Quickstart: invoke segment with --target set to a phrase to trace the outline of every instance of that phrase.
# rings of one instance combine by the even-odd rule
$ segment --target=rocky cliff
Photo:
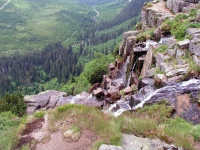
[[[32,96],[25,96],[24,99],[28,106],[27,112],[32,113],[37,110],[43,109],[44,110],[65,104],[82,104],[90,106],[100,107],[113,112],[116,116],[121,114],[123,111],[128,110],[136,109],[146,104],[151,104],[163,100],[169,101],[174,110],[174,115],[178,115],[194,123],[200,123],[200,111],[199,107],[200,93],[200,82],[199,78],[200,64],[200,29],[198,25],[200,20],[199,5],[198,0],[169,0],[165,1],[161,0],[145,4],[141,14],[141,23],[137,25],[135,30],[131,31],[125,32],[123,36],[122,42],[119,47],[119,56],[115,63],[110,64],[108,67],[108,75],[103,75],[103,82],[94,84],[89,93],[83,92],[81,94],[74,96],[69,96],[65,93],[56,91],[48,91]],[[184,30],[185,39],[176,39],[170,29],[166,29],[166,20],[174,20],[180,13],[186,13],[186,19],[182,21],[190,23],[196,28],[188,27]],[[196,14],[192,16],[188,15],[188,12],[194,12],[194,9]]]

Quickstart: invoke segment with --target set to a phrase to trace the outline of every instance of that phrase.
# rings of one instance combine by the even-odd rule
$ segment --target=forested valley
[[[139,15],[144,2],[148,0],[133,0],[127,4],[116,16],[109,20],[104,20],[102,19],[96,22],[92,21],[92,19],[90,15],[82,17],[78,16],[72,12],[67,11],[63,10],[59,12],[62,16],[73,16],[74,19],[80,21],[80,25],[85,21],[90,23],[88,25],[84,24],[81,28],[77,28],[77,32],[73,35],[73,39],[76,39],[67,44],[62,41],[56,43],[52,42],[48,44],[41,50],[33,51],[29,49],[25,52],[21,53],[17,51],[8,55],[2,55],[0,59],[0,94],[4,95],[7,92],[11,93],[19,90],[23,94],[35,94],[41,91],[51,89],[62,89],[66,90],[65,85],[71,86],[73,81],[77,84],[75,80],[82,72],[83,70],[87,70],[85,64],[92,60],[99,51],[105,55],[113,52],[119,41],[117,38],[125,31],[129,29],[133,28],[140,18]],[[69,18],[62,17],[62,22],[67,22]],[[84,3],[91,5],[91,1],[87,0],[89,1],[84,1]],[[109,1],[101,1],[101,5]],[[56,35],[59,40],[59,34],[55,34]],[[86,91],[88,87],[84,85]],[[61,27],[66,29],[67,27]],[[104,66],[104,70],[107,68]],[[90,67],[92,73],[92,67]],[[74,93],[73,91],[70,93]],[[46,1],[42,2],[45,3]]]

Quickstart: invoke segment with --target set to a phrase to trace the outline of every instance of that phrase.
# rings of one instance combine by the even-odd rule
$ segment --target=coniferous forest
[[[106,55],[111,52],[113,52],[114,47],[116,47],[116,43],[108,44],[103,44],[107,47],[96,49],[92,47],[100,44],[108,42],[109,40],[116,39],[125,31],[134,27],[134,25],[138,22],[139,18],[140,11],[142,7],[144,2],[149,0],[132,0],[131,2],[127,3],[125,7],[113,18],[109,20],[105,20],[101,19],[100,21],[91,23],[92,19],[90,15],[86,15],[81,19],[77,19],[81,17],[80,16],[67,11],[63,10],[58,13],[62,15],[62,21],[70,21],[65,18],[65,14],[74,16],[72,17],[81,22],[91,22],[86,26],[82,26],[82,28],[77,28],[77,33],[73,36],[77,37],[77,40],[67,45],[63,44],[63,42],[51,43],[47,44],[42,50],[32,51],[29,49],[25,52],[21,54],[16,52],[10,55],[7,55],[0,57],[0,94],[4,95],[7,92],[11,93],[15,91],[20,91],[24,94],[35,94],[41,91],[48,89],[59,89],[61,83],[64,84],[71,78],[75,76],[79,76],[83,70],[85,63],[92,59],[97,51],[105,54]],[[86,4],[92,5],[91,1],[85,1]],[[48,81],[51,86],[49,87],[45,85]],[[108,1],[102,2],[102,4]],[[115,28],[115,30],[109,30]]]

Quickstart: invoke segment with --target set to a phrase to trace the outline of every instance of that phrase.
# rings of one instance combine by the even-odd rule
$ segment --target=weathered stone
[[[114,102],[114,101],[110,99],[112,98],[106,98],[105,101],[110,104],[113,104]]]
[[[98,88],[95,90],[93,90],[93,93],[96,97],[101,98],[99,97],[104,96],[104,90],[102,88]]]
[[[167,77],[163,74],[156,74],[154,77],[155,82],[155,86],[158,88],[162,87],[162,86],[166,85],[166,84],[168,81]]]
[[[126,41],[125,49],[124,50],[124,54],[125,56],[129,56],[131,51],[132,51],[134,44],[135,46],[136,40],[136,36],[129,36]]]
[[[143,150],[144,150],[144,148],[148,148],[150,150],[158,150],[156,149],[160,146],[168,145],[167,144],[163,142],[158,139],[154,139],[144,138],[137,137],[133,135],[131,135],[123,134],[122,139],[123,146],[122,146],[124,150],[141,150],[143,148]]]
[[[173,66],[169,64],[165,63],[161,63],[160,66],[162,72],[168,72],[172,70],[173,70]]]
[[[190,41],[189,39],[185,39],[185,40],[178,42],[179,47],[183,49],[188,49]]]
[[[181,56],[185,56],[185,52],[183,50],[179,49],[177,49],[176,53],[176,57],[177,59],[183,57]]]
[[[169,1],[172,2],[172,9],[174,13],[177,13],[182,12],[184,6],[185,7],[189,5],[189,2],[185,2],[181,0],[171,0],[173,1]]]
[[[61,96],[67,93],[62,92],[64,93],[61,92],[59,93],[54,95],[50,97],[50,99],[48,105],[47,104],[46,109],[53,108],[55,107],[60,97],[63,97]]]
[[[142,77],[146,77],[146,70],[149,70],[152,64],[153,58],[153,49],[154,48],[150,47],[147,52],[145,59],[143,63],[143,67],[141,71],[141,75]]]
[[[176,76],[169,78],[168,77],[168,82],[178,82],[183,80],[183,75],[178,75],[180,76]]]
[[[200,29],[198,28],[188,28],[187,30],[186,28],[186,33],[190,35],[191,36],[195,34],[200,34]]]
[[[188,63],[184,60],[180,59],[177,60],[178,65],[184,65]]]
[[[193,55],[193,59],[196,64],[200,67],[200,58],[195,55]]]
[[[111,98],[112,101],[116,101],[120,99],[121,97],[122,96],[118,93],[113,93],[110,98]]]
[[[119,49],[119,55],[122,56],[124,52],[122,44],[120,44]]]
[[[187,66],[186,68],[182,68],[170,71],[166,73],[166,75],[167,77],[172,76],[182,75],[187,74],[187,73],[189,70],[189,69]]]
[[[110,63],[108,67],[109,71],[113,71],[115,69],[115,65],[112,63]]]
[[[154,79],[147,78],[143,78],[143,79],[139,81],[138,89],[139,88],[140,89],[146,86],[153,86],[154,84]]]
[[[153,10],[149,9],[147,10],[142,10],[141,15],[143,25],[143,29],[147,29],[148,26],[152,27],[156,27],[157,23],[157,19],[155,18],[157,18],[155,14],[157,13]]]
[[[192,40],[191,41],[189,45],[189,51],[193,53],[195,55],[200,56],[200,39],[196,38],[195,38]]]
[[[161,63],[165,62],[164,61],[164,55],[161,53],[157,53],[155,59],[156,57],[156,68],[159,68]]]
[[[120,146],[118,146],[110,145],[102,144],[99,149],[100,150],[122,150],[124,149]]]
[[[167,14],[162,14],[162,16],[158,17],[157,20],[157,27],[158,27],[168,18],[170,18],[174,16],[172,15],[168,15],[170,14],[165,15]]]
[[[74,140],[78,140],[78,138],[79,138],[81,134],[80,131],[70,130],[68,130],[63,133],[63,134],[66,139],[70,141],[71,140],[76,141]]]
[[[155,74],[156,68],[153,68],[145,71],[147,72],[145,73],[146,75],[146,77],[151,77]]]
[[[196,21],[200,22],[200,14],[199,12],[196,16]]]
[[[159,40],[161,37],[162,33],[160,29],[161,28],[156,28],[154,31],[154,35],[155,39]]]
[[[45,110],[48,103],[49,105],[48,105],[49,109],[51,106],[51,108],[55,107],[56,104],[59,99],[59,96],[55,96],[53,95],[59,95],[60,92],[52,90],[48,90],[50,91],[40,92],[39,94],[35,95],[26,96],[25,95],[24,100],[27,105],[27,113],[30,114],[35,113],[33,112],[37,109],[40,109],[45,107]],[[50,99],[53,96],[54,96],[50,104],[49,103]]]
[[[92,91],[97,89],[100,85],[99,83],[94,83],[90,89],[89,91],[91,94]],[[108,76],[103,76],[103,79],[107,77]],[[103,81],[103,83],[104,83],[104,82]],[[105,84],[106,84],[106,83],[105,82]]]
[[[139,31],[127,31],[129,32],[125,32],[123,36],[123,39],[122,46],[125,46],[126,45],[126,41],[128,37],[133,36],[137,36],[139,33]]]
[[[173,10],[173,0],[167,0],[166,6],[168,7],[166,8],[170,8],[168,9]]]
[[[124,89],[124,93],[125,95],[129,94],[133,92],[133,89],[129,86]]]
[[[172,57],[174,57],[176,54],[176,50],[174,49],[168,49],[167,52],[168,55]]]
[[[169,38],[167,42],[168,49],[169,48],[173,48],[176,44],[176,40],[173,36],[172,38]]]

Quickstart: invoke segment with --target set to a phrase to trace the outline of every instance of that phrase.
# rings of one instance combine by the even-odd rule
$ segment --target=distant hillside
[[[30,1],[22,0],[12,0],[9,4],[1,10],[0,15],[0,46],[1,44],[0,51],[17,50],[19,49],[24,50],[35,50],[42,49],[43,47],[51,42],[65,42],[64,45],[66,46],[70,43],[74,43],[78,40],[77,38],[80,33],[84,32],[85,28],[92,27],[94,23],[93,17],[97,14],[89,4],[89,0],[87,3],[81,0],[66,0],[28,0]],[[117,5],[118,7],[116,8],[113,6],[109,8],[112,9],[112,13],[111,17],[115,16],[116,9],[122,9],[127,2],[120,0],[115,1],[111,0],[106,0],[101,2],[93,0],[91,5],[99,5],[112,3]],[[0,7],[7,2],[4,0],[0,0]],[[69,37],[73,34],[72,38]]]

